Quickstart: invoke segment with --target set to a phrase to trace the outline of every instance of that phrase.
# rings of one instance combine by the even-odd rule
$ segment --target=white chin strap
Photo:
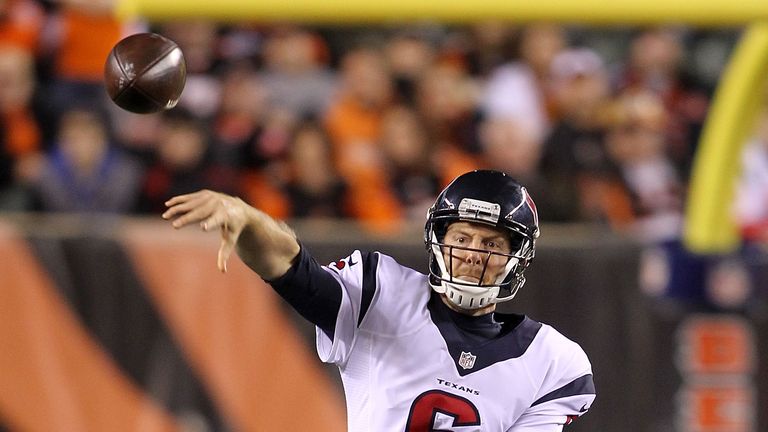
[[[476,283],[472,282],[467,282],[452,278],[447,269],[440,246],[437,243],[436,235],[432,232],[432,243],[431,247],[441,273],[441,279],[439,285],[430,284],[433,290],[439,293],[444,294],[451,303],[460,308],[469,310],[478,309],[496,303],[504,302],[510,300],[515,296],[517,289],[513,289],[512,293],[506,297],[498,298],[501,284],[509,273],[514,269],[519,261],[519,258],[511,258],[495,282],[497,285],[480,285],[481,281]]]

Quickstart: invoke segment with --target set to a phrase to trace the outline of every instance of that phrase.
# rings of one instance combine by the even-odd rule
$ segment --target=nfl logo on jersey
[[[458,363],[463,369],[470,369],[474,367],[476,356],[471,354],[471,352],[463,352],[462,350]]]

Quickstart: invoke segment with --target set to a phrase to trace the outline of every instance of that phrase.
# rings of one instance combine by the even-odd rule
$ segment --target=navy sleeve
[[[341,305],[342,296],[341,287],[334,277],[323,269],[307,251],[303,246],[290,269],[282,276],[276,279],[267,281],[279,295],[289,303],[300,315],[320,328],[329,338],[333,340],[337,316]]]

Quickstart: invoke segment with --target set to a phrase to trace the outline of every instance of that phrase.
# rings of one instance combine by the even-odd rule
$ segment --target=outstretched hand
[[[172,221],[172,226],[177,229],[192,224],[198,224],[203,231],[209,231],[219,228],[221,235],[221,244],[218,252],[217,263],[218,269],[222,272],[227,272],[227,262],[237,243],[239,237],[248,221],[248,205],[240,199],[221,193],[205,190],[173,197],[164,204],[169,208],[162,215],[163,219]]]

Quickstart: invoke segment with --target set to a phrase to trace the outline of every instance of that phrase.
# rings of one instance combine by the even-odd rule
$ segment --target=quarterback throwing
[[[164,215],[177,228],[196,223],[204,230],[220,230],[222,239],[217,266],[226,272],[226,263],[233,250],[303,316],[317,326],[317,349],[321,360],[338,365],[346,395],[349,431],[411,432],[446,431],[555,432],[588,410],[596,395],[590,362],[581,347],[550,326],[523,315],[497,313],[495,304],[512,299],[525,282],[524,272],[534,257],[539,230],[536,206],[524,187],[501,171],[474,171],[461,175],[443,190],[427,214],[424,239],[429,261],[429,275],[401,265],[392,258],[377,251],[357,251],[324,267],[316,262],[288,227],[234,197],[206,190],[172,198]]]

